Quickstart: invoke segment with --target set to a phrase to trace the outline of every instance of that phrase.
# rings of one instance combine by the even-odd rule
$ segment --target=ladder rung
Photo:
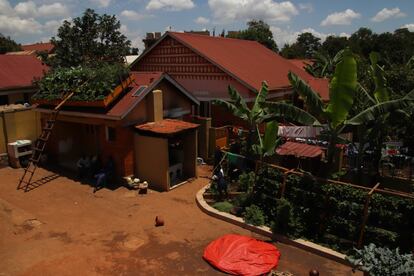
[[[41,137],[39,137],[39,140],[46,142],[48,141],[48,136],[47,138]]]
[[[40,148],[37,147],[33,148],[34,151],[43,152],[44,148]]]
[[[45,127],[44,126],[43,131],[50,131],[54,128],[50,127]]]
[[[34,163],[38,163],[40,159],[40,155],[39,158],[35,159],[34,158],[30,158],[29,161]]]

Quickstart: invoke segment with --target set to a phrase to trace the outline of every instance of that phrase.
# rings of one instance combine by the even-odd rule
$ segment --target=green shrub
[[[249,193],[252,191],[254,184],[255,178],[255,174],[254,172],[251,172],[247,173],[242,173],[239,177],[239,181],[238,179],[239,185],[239,189],[240,191]]]
[[[276,216],[272,222],[271,227],[273,233],[282,234],[288,234],[291,227],[294,222],[293,213],[293,209],[291,204],[287,199],[283,198],[276,200]]]
[[[33,96],[34,99],[44,99],[51,100],[60,99],[64,93],[75,92],[75,94],[71,100],[87,101],[102,100],[117,86],[128,76],[129,70],[121,64],[114,64],[100,63],[95,67],[90,67],[82,66],[67,68],[62,67],[49,71],[42,79],[38,81],[39,90],[40,91]]]
[[[360,250],[356,249],[354,250],[354,254],[345,258],[356,268],[360,269],[365,272],[368,272],[370,276],[399,275],[404,276],[409,276],[414,275],[414,260],[412,254],[400,254],[398,248],[393,250],[385,247],[378,247],[373,244],[369,244],[369,245]]]
[[[251,205],[251,206],[246,208],[244,215],[244,219],[246,223],[258,226],[264,225],[265,221],[265,218],[263,212],[259,207],[255,205]]]
[[[217,202],[212,205],[212,207],[222,212],[226,212],[229,213],[233,207],[233,203],[232,205],[231,203],[227,201],[222,201],[224,202]]]

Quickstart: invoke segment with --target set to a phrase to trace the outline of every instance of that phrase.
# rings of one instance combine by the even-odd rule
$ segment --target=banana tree
[[[358,129],[358,133],[360,142],[360,147],[358,151],[357,162],[357,167],[360,171],[362,157],[364,153],[363,149],[365,142],[369,139],[371,144],[374,146],[374,153],[373,162],[376,173],[378,174],[381,157],[381,148],[388,130],[389,121],[391,112],[397,113],[401,116],[407,117],[408,115],[402,109],[413,103],[410,99],[413,99],[414,94],[414,90],[401,99],[390,101],[391,97],[391,92],[386,83],[385,73],[383,69],[378,63],[380,57],[378,53],[372,52],[370,55],[370,61],[369,74],[372,79],[375,86],[372,92],[370,94],[361,84],[358,88],[359,95],[363,95],[366,103],[357,107],[356,110],[359,114],[347,122],[347,124],[356,125]],[[389,112],[384,110],[380,110],[375,114],[371,112],[373,107],[382,103],[386,103],[389,107]],[[375,115],[375,121],[371,120],[373,115]]]
[[[316,77],[322,78],[323,77],[331,78],[334,72],[334,70],[337,64],[341,61],[343,54],[343,50],[341,50],[333,57],[327,54],[326,55],[318,51],[315,55],[315,59],[313,64],[311,65],[307,65],[305,68],[306,71],[312,75]]]
[[[349,119],[350,111],[354,104],[358,90],[357,75],[357,66],[356,61],[352,53],[349,49],[345,49],[343,53],[342,59],[337,65],[330,84],[329,89],[330,100],[328,104],[325,104],[317,93],[304,81],[294,73],[290,72],[288,76],[293,88],[300,96],[303,100],[307,108],[309,114],[308,118],[313,118],[312,125],[326,123],[326,132],[328,136],[327,162],[328,168],[326,172],[329,174],[334,172],[333,162],[336,150],[336,144],[342,140],[338,137],[347,125],[356,125],[367,124],[368,122],[375,121],[377,117],[384,113],[409,106],[414,99],[414,93],[410,93],[405,97],[399,100],[387,101],[376,103],[369,108],[357,114]],[[284,117],[285,111],[276,105],[267,104],[268,112],[277,117]]]
[[[219,99],[213,101],[213,104],[221,106],[233,113],[233,115],[242,119],[248,124],[249,134],[247,141],[248,154],[251,156],[255,154],[261,157],[268,156],[274,153],[274,150],[277,144],[277,135],[278,125],[276,121],[279,118],[268,112],[266,98],[268,94],[268,86],[266,82],[263,82],[260,91],[258,92],[251,108],[248,107],[248,105],[241,95],[231,86],[227,87],[231,101],[227,101]],[[284,120],[298,122],[302,124],[310,124],[314,122],[314,118],[306,112],[301,109],[286,103],[280,102],[276,102],[272,104],[285,112]],[[265,133],[263,139],[258,128],[260,124],[265,124]]]

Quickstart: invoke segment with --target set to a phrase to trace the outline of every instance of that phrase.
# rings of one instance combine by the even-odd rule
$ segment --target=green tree
[[[311,33],[306,32],[299,35],[295,43],[290,45],[286,44],[282,50],[282,55],[287,58],[313,58],[314,55],[319,49],[321,47],[320,38],[316,37]]]
[[[335,56],[340,50],[345,49],[348,45],[348,38],[346,37],[332,36],[328,36],[325,41],[321,44],[320,52],[331,57]]]
[[[120,31],[120,23],[115,16],[111,16],[106,14],[100,15],[96,13],[91,9],[87,9],[81,17],[74,18],[71,22],[65,20],[62,25],[58,30],[57,37],[53,37],[51,41],[55,47],[55,54],[50,63],[55,67],[68,67],[82,65],[92,65],[97,62],[119,63],[123,63],[123,57],[129,53],[131,42]]]
[[[376,39],[376,34],[375,34],[368,28],[360,28],[359,30],[352,34],[350,38],[349,39],[349,45],[351,49],[355,54],[360,55],[365,58],[368,58],[369,54],[374,50],[374,42]]]
[[[339,136],[347,125],[359,125],[368,124],[368,122],[375,121],[377,117],[390,111],[407,107],[411,105],[414,99],[414,92],[407,94],[403,99],[395,100],[387,100],[377,103],[353,116],[350,119],[350,114],[357,98],[358,89],[357,76],[357,63],[353,54],[349,49],[344,49],[342,60],[337,65],[332,79],[330,83],[330,103],[324,104],[319,95],[305,82],[296,75],[290,72],[288,76],[293,88],[300,96],[304,101],[309,112],[308,118],[315,118],[312,124],[317,124],[326,123],[326,131],[329,144],[327,154],[327,168],[326,173],[333,173],[335,169],[334,164],[334,158],[336,154],[336,144],[342,141]],[[281,117],[285,116],[286,111],[275,105],[269,105],[268,112],[276,116]],[[378,92],[378,98],[383,97],[382,92]],[[368,98],[368,93],[364,95]]]
[[[0,54],[4,54],[8,52],[19,51],[21,51],[21,46],[9,37],[5,37],[4,35],[0,33]]]
[[[276,43],[273,38],[273,33],[272,33],[268,24],[261,20],[252,20],[247,23],[248,27],[246,30],[242,30],[228,35],[227,37],[248,40],[256,41],[260,43],[266,47],[276,52],[278,51],[278,47]]]

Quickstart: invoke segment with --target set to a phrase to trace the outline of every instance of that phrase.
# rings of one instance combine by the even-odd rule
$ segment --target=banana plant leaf
[[[272,121],[267,123],[266,124],[265,132],[262,145],[262,151],[265,157],[266,156],[270,156],[274,154],[278,141],[278,124],[276,121]]]
[[[370,54],[371,68],[375,85],[375,88],[374,95],[377,101],[377,103],[384,102],[388,101],[390,98],[390,93],[387,87],[386,86],[386,80],[384,74],[385,74],[383,68],[382,68],[378,65],[379,55],[377,52],[371,52]]]
[[[397,100],[393,100],[377,104],[367,109],[350,119],[345,122],[345,124],[350,125],[356,125],[365,124],[370,121],[375,120],[379,117],[389,112],[409,107],[414,106],[414,89],[403,98]]]
[[[335,129],[347,119],[349,111],[352,107],[356,92],[357,82],[357,68],[356,61],[352,53],[349,49],[346,49],[343,54],[342,61],[337,64],[334,75],[330,84],[330,101],[325,111],[330,121],[331,127]]]
[[[307,107],[308,107],[312,114],[317,115],[319,115],[323,113],[323,106],[324,108],[323,102],[321,98],[316,92],[312,90],[312,88],[299,77],[295,74],[291,72],[289,72],[288,77],[293,88],[301,97],[304,101]]]
[[[320,122],[312,115],[306,111],[290,104],[285,103],[281,102],[266,102],[265,107],[267,110],[267,115],[263,116],[263,121],[269,121],[279,119],[283,119],[303,125],[309,125],[320,126]]]
[[[255,100],[254,104],[251,111],[252,115],[251,113],[252,120],[256,121],[264,114],[264,110],[262,108],[263,103],[266,101],[266,98],[268,94],[268,86],[266,82],[263,82],[262,85],[261,89],[258,93]]]
[[[231,102],[225,101],[226,100],[217,99],[212,102],[213,104],[221,106],[229,110],[236,116],[244,120],[250,121],[250,110],[247,106],[246,102],[245,101],[237,91],[231,86],[230,87],[229,85],[228,90],[230,96]]]

